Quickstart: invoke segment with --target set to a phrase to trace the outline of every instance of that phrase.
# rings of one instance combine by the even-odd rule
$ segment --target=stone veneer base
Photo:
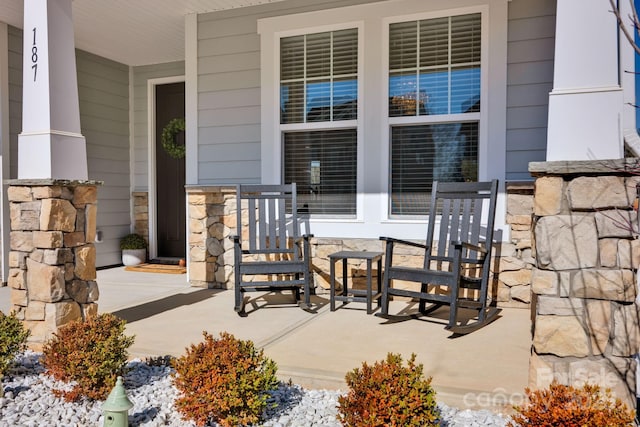
[[[71,321],[97,314],[97,303],[99,295],[95,267],[96,253],[94,245],[97,213],[97,187],[103,183],[96,181],[77,181],[45,179],[41,180],[10,180],[8,191],[11,224],[8,284],[11,288],[11,299],[12,309],[31,332],[29,343],[30,347],[37,350],[63,325]]]
[[[631,407],[636,407],[636,356],[640,346],[640,313],[636,300],[637,290],[636,273],[640,260],[640,244],[637,238],[637,212],[632,208],[640,178],[640,163],[636,160],[625,160],[531,163],[530,172],[536,177],[533,222],[536,262],[532,272],[532,290],[534,294],[534,328],[529,380],[530,388],[545,388],[554,380],[569,385],[579,385],[588,381],[610,389]]]
[[[235,186],[186,186],[189,229],[188,242],[190,282],[192,286],[225,289],[233,287],[233,245],[229,237],[236,229],[236,213]],[[512,240],[497,246],[494,255],[496,259],[494,263],[495,285],[491,291],[491,297],[499,306],[506,307],[529,308],[531,300],[530,282],[533,263],[531,229],[533,210],[533,183],[514,183],[509,190],[508,222],[512,228]],[[343,250],[361,250],[380,251],[384,249],[379,239],[312,238],[312,261],[316,288],[321,293],[328,288],[329,254]],[[349,263],[349,287],[365,287],[366,266],[356,260]],[[421,252],[408,249],[403,258],[408,265],[420,266],[424,263]],[[145,193],[134,193],[140,207],[136,214],[143,211]],[[136,224],[143,223],[145,219],[136,217]],[[426,224],[422,227],[426,237]]]

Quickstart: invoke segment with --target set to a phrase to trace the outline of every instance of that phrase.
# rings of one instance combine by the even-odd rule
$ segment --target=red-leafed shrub
[[[431,386],[431,378],[423,379],[423,364],[415,365],[416,354],[412,354],[407,367],[402,365],[402,357],[398,354],[389,353],[384,361],[376,362],[371,366],[364,362],[361,369],[356,369],[346,375],[346,380],[349,390],[348,395],[339,397],[339,404],[338,409],[340,421],[346,426],[355,427],[369,427],[384,426],[407,427],[413,426],[420,427],[437,425],[438,414],[435,397],[435,392]]]
[[[524,390],[530,402],[523,406],[514,407],[517,413],[511,417],[510,425],[514,427],[519,426],[545,427],[550,426],[577,427],[621,427],[634,426],[634,412],[627,407],[620,399],[613,399],[610,390],[601,391],[600,386],[585,384],[581,389],[553,382],[548,388],[534,391],[528,389]]]
[[[43,362],[48,374],[61,381],[68,382],[75,382],[70,391],[54,390],[54,394],[62,396],[68,401],[76,401],[83,397],[95,400],[104,400],[115,385],[117,376],[122,375],[124,367],[127,361],[127,351],[134,341],[134,337],[128,337],[124,335],[125,321],[111,314],[102,314],[83,320],[73,321],[60,328],[49,341],[45,343],[43,350]]]
[[[174,364],[176,370],[173,380],[181,395],[176,401],[176,406],[185,418],[195,421],[197,425],[202,426],[213,420],[225,427],[229,426],[248,425],[258,422],[267,404],[268,392],[277,388],[276,365],[272,360],[264,357],[263,350],[257,350],[251,341],[238,340],[233,335],[223,332],[218,340],[203,331],[204,341],[187,349],[186,354],[177,359]]]

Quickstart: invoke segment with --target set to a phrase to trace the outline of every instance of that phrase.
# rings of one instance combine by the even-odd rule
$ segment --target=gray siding
[[[9,25],[7,29],[8,43],[8,68],[9,90],[8,92],[9,102],[9,179],[17,179],[17,143],[18,135],[22,127],[22,34],[21,30]],[[9,239],[0,246],[0,264],[7,258],[2,255],[9,255],[2,253],[3,249],[10,250]],[[0,286],[5,285],[8,278],[9,266],[5,264],[4,268],[5,276],[0,278]],[[4,233],[0,233],[0,242],[4,237]],[[6,226],[9,227],[9,219]],[[8,230],[5,236],[9,236]],[[5,224],[0,224],[1,228]]]
[[[9,117],[10,139],[10,179],[16,179],[18,175],[18,135],[22,129],[22,53],[23,49],[22,44],[22,31],[16,27],[8,26],[9,46],[8,58],[9,66]]]
[[[506,180],[527,180],[532,179],[528,171],[528,163],[532,161],[544,161],[546,157],[548,111],[548,97],[553,87],[553,66],[555,34],[555,22],[556,0],[513,0],[509,4],[507,98],[506,163]]]
[[[130,226],[129,137],[129,66],[78,50],[76,54],[81,128],[87,142],[87,151],[89,178],[105,182],[98,190],[98,211],[97,226],[103,233],[104,239],[103,243],[96,244],[97,254],[97,267],[122,263],[118,239],[129,232]]]
[[[231,182],[260,182],[260,43],[257,31],[257,20],[262,18],[356,4],[368,3],[372,1],[335,1],[325,0],[310,5],[302,0],[270,4],[236,10],[198,15],[198,52],[199,170],[198,183],[203,184],[223,184]],[[548,105],[548,94],[552,90],[556,0],[511,0],[509,7],[507,115],[506,143],[506,179],[511,180],[531,179],[528,170],[528,162],[545,160]]]
[[[260,39],[257,33],[257,19],[373,2],[365,0],[319,0],[312,2],[301,0],[293,0],[257,6],[199,15],[198,20],[198,135],[199,147],[198,184],[259,183],[261,178],[260,161]]]
[[[184,60],[176,62],[133,67],[133,133],[134,155],[134,191],[148,191],[148,99],[147,88],[148,80],[167,77],[183,76],[185,72]]]

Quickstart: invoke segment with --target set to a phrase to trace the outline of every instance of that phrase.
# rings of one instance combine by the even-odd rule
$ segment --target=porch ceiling
[[[103,0],[73,0],[73,13],[76,47],[83,50],[129,65],[143,65],[180,60],[184,59],[184,32],[185,14],[202,13],[276,2],[281,0]],[[0,20],[18,28],[23,28],[23,0],[1,0],[0,5]]]

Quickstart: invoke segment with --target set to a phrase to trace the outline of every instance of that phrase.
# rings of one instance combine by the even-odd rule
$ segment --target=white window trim
[[[405,223],[409,221],[425,222],[429,212],[425,212],[424,216],[406,215],[391,215],[391,208],[391,127],[399,125],[424,125],[432,123],[478,121],[478,180],[480,181],[488,179],[486,174],[481,174],[481,165],[488,160],[482,154],[488,152],[488,135],[486,131],[488,118],[487,101],[488,74],[485,70],[488,66],[488,51],[489,47],[488,34],[488,9],[486,5],[446,10],[391,17],[383,19],[383,57],[385,61],[383,69],[385,116],[382,121],[385,125],[381,133],[383,140],[383,165],[386,165],[386,169],[381,167],[381,171],[387,171],[381,174],[388,192],[386,198],[382,198],[380,208],[386,215],[385,221],[389,223]],[[417,116],[389,117],[388,113],[389,73],[389,29],[391,24],[471,14],[481,13],[481,51],[480,108],[480,113],[454,114],[445,114]]]
[[[487,37],[488,49],[483,49],[482,67],[481,88],[483,95],[481,109],[487,115],[486,124],[479,129],[479,139],[486,142],[479,149],[479,179],[498,178],[503,189],[506,172],[506,101],[508,0],[393,0],[262,19],[258,20],[258,32],[261,38],[261,166],[263,183],[280,183],[282,171],[281,146],[279,128],[279,37],[325,31],[335,28],[343,28],[346,23],[359,23],[359,49],[358,178],[357,219],[351,221],[343,219],[335,221],[311,219],[313,234],[320,237],[368,238],[384,235],[402,238],[424,238],[426,219],[388,219],[388,171],[388,154],[389,124],[386,119],[388,88],[383,74],[388,61],[381,52],[387,38],[382,20],[409,20],[430,14],[451,15],[452,11],[468,9],[483,9],[487,11],[483,19],[483,37]],[[505,222],[506,201],[501,190],[498,197],[496,228],[506,229]]]

